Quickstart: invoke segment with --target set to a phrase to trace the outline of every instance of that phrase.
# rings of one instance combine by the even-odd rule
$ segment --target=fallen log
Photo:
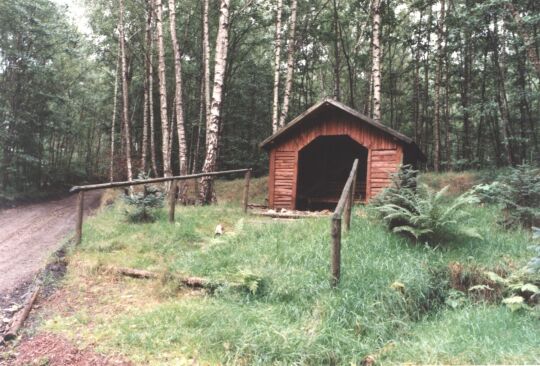
[[[37,286],[37,287],[31,295],[21,311],[19,311],[12,322],[8,330],[3,337],[6,342],[12,339],[16,338],[18,332],[24,323],[28,316],[34,304],[41,289],[41,286]]]
[[[110,271],[118,274],[134,278],[147,279],[154,279],[159,278],[159,274],[157,273],[144,270],[135,269],[122,267],[109,267]]]
[[[143,270],[123,267],[109,267],[109,270],[114,273],[134,278],[145,279],[156,279],[161,277],[159,273]],[[212,289],[220,285],[218,284],[212,283],[208,280],[203,278],[190,276],[186,277],[178,276],[173,276],[173,281],[178,282],[188,287],[199,288],[212,288]]]

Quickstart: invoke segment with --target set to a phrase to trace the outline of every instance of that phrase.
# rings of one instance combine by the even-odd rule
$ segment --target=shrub
[[[534,225],[540,225],[540,169],[534,168],[528,165],[522,165],[513,168],[506,174],[502,176],[496,181],[490,184],[484,184],[473,187],[475,192],[483,202],[503,204],[505,212],[505,218],[501,223],[505,226],[515,226],[520,224],[528,228]]]
[[[393,177],[393,185],[384,191],[372,203],[372,207],[377,214],[392,231],[413,237],[417,240],[432,242],[436,240],[449,238],[457,234],[472,237],[481,238],[474,228],[465,226],[464,222],[470,215],[464,210],[465,206],[479,202],[478,198],[471,192],[467,192],[454,199],[444,197],[448,186],[436,192],[425,185],[416,186],[415,172],[406,166],[405,168]]]
[[[163,206],[164,197],[163,192],[154,186],[144,186],[143,192],[142,192],[124,196],[125,201],[130,207],[125,212],[129,221],[138,223],[143,222],[153,222],[156,218],[156,209]]]

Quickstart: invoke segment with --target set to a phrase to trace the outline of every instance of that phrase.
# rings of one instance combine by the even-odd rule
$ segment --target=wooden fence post
[[[345,230],[348,231],[350,230],[351,216],[352,203],[350,194],[351,190],[349,190],[349,192],[347,196],[345,208],[344,207]]]
[[[250,169],[245,172],[245,183],[243,201],[243,209],[244,213],[246,213],[248,208],[249,193],[249,189],[251,173],[251,169]]]
[[[176,189],[177,185],[176,180],[172,180],[171,183],[169,193],[169,222],[172,223],[174,222],[175,216],[176,194]]]
[[[331,223],[332,248],[331,251],[331,273],[332,271],[331,286],[335,288],[338,284],[340,279],[341,251],[341,218],[333,217]]]
[[[84,191],[78,191],[77,206],[76,228],[75,240],[75,244],[78,245],[81,243],[82,237],[83,211],[84,209]]]

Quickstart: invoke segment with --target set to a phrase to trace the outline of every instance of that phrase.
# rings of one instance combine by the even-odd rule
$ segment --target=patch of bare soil
[[[122,365],[131,365],[133,364],[116,357],[107,357],[99,354],[89,348],[84,349],[80,349],[76,347],[65,338],[51,333],[40,333],[35,336],[24,339],[18,346],[15,353],[12,354],[10,360],[6,360],[10,365],[17,366],[41,365],[54,366],[99,366]]]
[[[23,206],[0,211],[0,274],[0,330],[0,334],[4,333],[9,326],[14,316],[21,308],[32,291],[34,281],[38,272],[40,283],[45,278],[46,282],[42,288],[41,296],[46,297],[53,291],[56,281],[64,275],[66,264],[63,259],[63,250],[58,250],[64,237],[73,229],[75,221],[75,196],[67,198]],[[87,194],[85,211],[87,215],[99,205],[100,192],[92,192]],[[51,262],[43,269],[44,264],[55,250],[57,259]]]

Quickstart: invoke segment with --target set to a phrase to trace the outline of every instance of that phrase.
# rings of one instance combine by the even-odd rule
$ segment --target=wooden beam
[[[75,186],[70,189],[69,193],[99,189],[115,188],[122,187],[138,185],[166,182],[174,180],[184,180],[204,177],[213,176],[218,176],[231,174],[236,173],[243,173],[250,169],[236,169],[238,170],[233,170],[213,172],[193,174],[189,175],[168,177],[155,178],[143,180],[139,180],[116,182],[105,183],[89,185],[79,186]]]

